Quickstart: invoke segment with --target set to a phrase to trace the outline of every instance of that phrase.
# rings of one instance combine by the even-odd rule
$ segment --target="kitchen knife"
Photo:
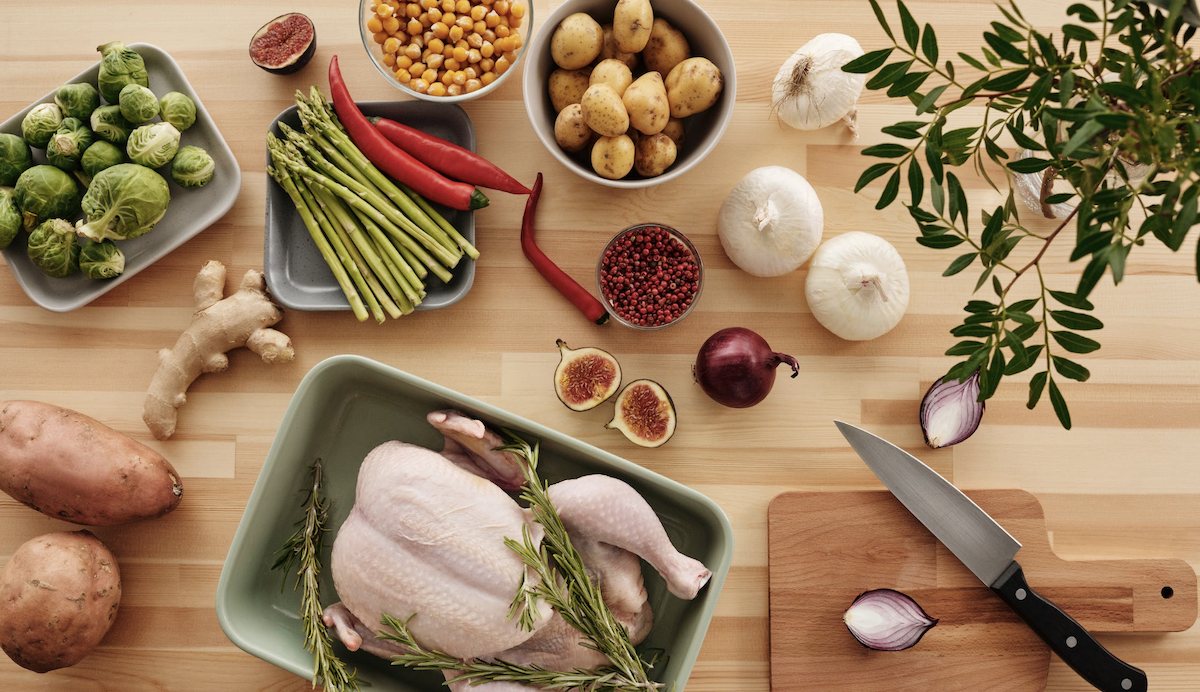
[[[1091,685],[1105,692],[1146,692],[1149,683],[1143,671],[1125,663],[1110,653],[1071,617],[1037,593],[1027,584],[1020,565],[1014,559],[1022,546],[986,513],[953,485],[919,460],[886,440],[842,421],[834,422],[858,454],[907,509],[965,565],[1024,620],[1051,648],[1057,655]]]

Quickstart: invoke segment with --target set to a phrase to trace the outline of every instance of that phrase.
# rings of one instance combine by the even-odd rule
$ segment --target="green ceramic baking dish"
[[[642,649],[664,651],[668,660],[656,667],[654,678],[679,692],[683,690],[698,655],[733,557],[733,535],[730,523],[718,505],[700,493],[607,452],[480,401],[371,360],[355,356],[335,356],[315,366],[302,381],[289,406],[260,473],[226,559],[217,591],[216,608],[219,623],[231,641],[247,652],[302,677],[312,679],[312,656],[303,649],[298,595],[290,586],[281,590],[282,573],[270,571],[277,551],[293,531],[308,465],[319,456],[324,463],[327,493],[333,500],[329,526],[335,533],[352,507],[359,464],[371,448],[392,438],[440,449],[441,437],[424,419],[429,411],[453,407],[494,426],[509,427],[530,441],[541,440],[541,473],[550,483],[597,472],[623,479],[639,491],[656,511],[677,549],[702,561],[714,573],[710,582],[694,601],[683,601],[667,593],[663,580],[643,564],[647,591],[657,620]],[[361,652],[350,654],[338,644],[337,652],[380,692],[444,691],[441,674],[416,673]],[[325,605],[339,599],[326,569],[321,587]]]

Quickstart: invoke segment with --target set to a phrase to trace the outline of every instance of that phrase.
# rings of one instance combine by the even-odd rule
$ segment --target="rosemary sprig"
[[[573,545],[548,495],[548,485],[541,480],[537,472],[539,445],[531,446],[512,432],[504,430],[509,443],[497,450],[512,453],[524,460],[526,482],[521,496],[529,505],[537,522],[543,526],[545,534],[540,547],[536,547],[527,526],[523,528],[521,541],[506,537],[505,542],[541,580],[537,585],[523,578],[510,612],[510,618],[519,616],[519,624],[531,631],[536,617],[536,603],[539,598],[550,604],[567,622],[589,640],[583,645],[605,654],[612,667],[569,671],[551,671],[535,666],[520,666],[503,661],[461,660],[442,652],[422,649],[412,636],[405,622],[383,613],[380,638],[399,643],[408,649],[409,653],[393,657],[393,664],[423,670],[458,671],[459,675],[449,682],[464,680],[473,684],[491,681],[514,681],[545,689],[576,688],[589,691],[642,692],[659,689],[663,684],[650,680],[647,671],[655,665],[657,657],[644,661],[636,651],[625,628],[617,621],[603,600],[600,590],[589,578],[583,559]]]
[[[282,569],[284,573],[283,586],[287,584],[287,576],[296,568],[296,582],[292,588],[302,592],[300,614],[304,625],[305,647],[314,657],[312,686],[321,684],[327,692],[355,692],[368,683],[357,680],[357,670],[349,671],[333,650],[333,641],[323,621],[319,582],[323,542],[331,501],[321,496],[322,479],[322,461],[318,458],[310,469],[311,485],[303,502],[304,516],[297,524],[297,529],[278,552],[278,557],[272,569]]]

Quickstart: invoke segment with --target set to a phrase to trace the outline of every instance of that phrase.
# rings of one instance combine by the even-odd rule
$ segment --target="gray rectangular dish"
[[[184,75],[180,67],[168,53],[151,44],[135,43],[129,46],[142,56],[147,70],[150,88],[159,98],[172,90],[184,93],[195,102],[197,113],[196,123],[182,134],[181,145],[194,145],[205,149],[215,161],[214,179],[202,189],[183,189],[171,180],[168,165],[157,170],[168,183],[171,199],[167,212],[152,231],[140,237],[117,243],[126,257],[126,268],[122,275],[114,279],[97,281],[78,274],[64,278],[48,277],[32,264],[26,253],[27,234],[23,233],[2,253],[18,284],[35,303],[50,311],[67,312],[83,306],[128,280],[220,219],[234,204],[240,191],[241,177],[237,161],[203,104]],[[20,122],[34,106],[54,100],[56,86],[53,90],[0,125],[0,132],[21,135]],[[97,83],[99,62],[67,81]],[[44,150],[33,149],[34,165],[46,163]]]
[[[276,300],[285,307],[305,311],[350,310],[350,306],[330,270],[312,240],[290,197],[276,182],[268,180],[264,245],[264,271],[269,289]],[[407,101],[374,101],[357,103],[364,114],[392,119],[443,139],[472,151],[476,148],[475,132],[469,116],[457,105]],[[461,300],[471,288],[475,272],[474,260],[464,257],[453,271],[452,281],[447,285],[431,275],[427,279],[427,295],[417,310],[442,309]],[[435,204],[435,208],[470,242],[475,242],[474,212],[454,210]],[[301,126],[296,107],[292,106],[280,113],[271,124],[270,131],[282,138],[278,123],[282,121],[299,130]]]
[[[644,566],[645,584],[656,622],[642,650],[661,650],[668,659],[652,672],[668,691],[682,692],[701,648],[732,560],[734,535],[726,515],[712,500],[694,490],[595,447],[485,403],[366,358],[338,355],[315,366],[299,385],[267,455],[224,564],[217,591],[216,608],[219,623],[230,640],[249,653],[306,679],[313,677],[312,655],[303,649],[303,627],[297,613],[301,596],[289,586],[281,590],[282,574],[271,570],[277,551],[296,528],[309,464],[318,457],[323,460],[325,491],[332,500],[326,546],[330,546],[353,504],[359,466],[366,454],[379,443],[396,439],[440,450],[442,436],[425,421],[427,412],[452,407],[492,425],[509,427],[530,442],[541,441],[540,472],[548,483],[599,472],[624,480],[639,491],[656,512],[677,549],[704,562],[714,575],[695,600],[685,602],[669,594],[657,573]],[[350,654],[338,643],[337,653],[379,692],[444,692],[441,674],[415,673],[363,652]],[[340,600],[326,568],[320,585],[325,606]]]

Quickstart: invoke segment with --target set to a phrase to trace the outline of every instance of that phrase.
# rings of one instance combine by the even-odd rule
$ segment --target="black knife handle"
[[[992,586],[992,590],[1016,612],[1051,648],[1057,655],[1091,685],[1104,692],[1147,692],[1148,680],[1144,672],[1123,662],[1104,648],[1078,623],[1055,605],[1031,589],[1027,583],[1020,565],[1014,561]]]

